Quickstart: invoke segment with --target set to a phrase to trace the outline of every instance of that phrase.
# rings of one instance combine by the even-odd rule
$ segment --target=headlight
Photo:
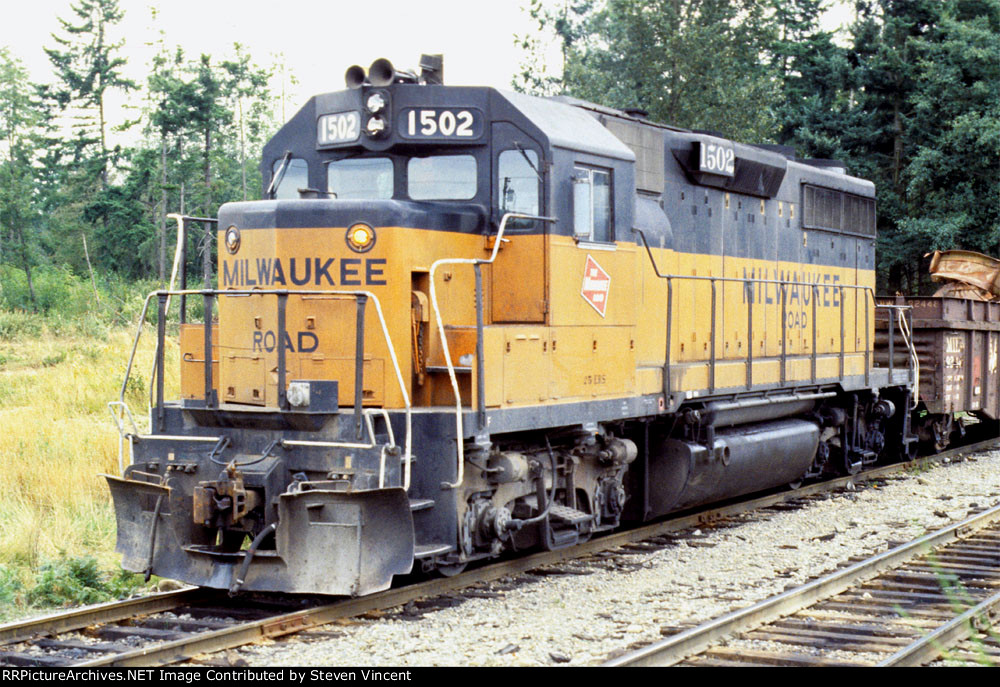
[[[386,131],[387,125],[385,120],[378,116],[373,116],[368,119],[366,126],[366,131],[369,136],[376,137],[380,135]]]
[[[356,252],[366,252],[372,248],[375,242],[375,234],[372,227],[364,223],[358,223],[353,225],[347,230],[346,241],[349,247]]]
[[[380,92],[375,92],[368,96],[366,102],[366,106],[369,112],[373,114],[379,114],[386,106],[386,99]]]
[[[240,232],[236,226],[231,226],[226,230],[225,237],[225,244],[227,249],[230,254],[235,254],[239,250],[241,239]]]

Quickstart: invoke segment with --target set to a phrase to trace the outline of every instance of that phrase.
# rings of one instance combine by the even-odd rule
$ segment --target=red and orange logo
[[[610,275],[588,254],[585,266],[581,292],[582,297],[604,318],[605,315],[611,280]]]

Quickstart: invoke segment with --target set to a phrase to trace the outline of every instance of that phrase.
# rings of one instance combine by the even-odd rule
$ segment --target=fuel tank
[[[790,419],[724,429],[716,433],[713,448],[698,443],[671,438],[662,441],[658,453],[650,457],[650,507],[654,514],[662,514],[770,488],[793,482],[803,476],[812,463],[816,453],[820,431],[816,424],[803,420]]]

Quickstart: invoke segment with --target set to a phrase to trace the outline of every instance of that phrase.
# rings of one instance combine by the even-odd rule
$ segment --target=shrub
[[[39,572],[36,583],[27,593],[26,598],[29,603],[39,606],[57,606],[98,603],[129,596],[143,585],[142,576],[124,571],[120,569],[109,577],[102,573],[95,558],[90,556],[72,558],[64,558],[44,564]]]
[[[44,564],[40,571],[35,586],[28,591],[27,599],[31,604],[45,606],[60,606],[72,604],[90,604],[110,600],[111,596],[102,579],[96,559],[89,556],[68,559],[64,558]]]
[[[18,603],[23,599],[24,588],[22,583],[15,571],[10,569],[3,565],[0,565],[0,604],[7,606],[13,605]]]
[[[6,311],[0,310],[0,340],[8,341],[37,338],[42,332],[42,318],[38,316],[19,311]]]

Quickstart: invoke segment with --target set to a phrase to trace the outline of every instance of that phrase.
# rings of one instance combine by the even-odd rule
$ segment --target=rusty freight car
[[[919,402],[913,427],[925,447],[942,451],[955,435],[964,431],[956,416],[963,413],[983,421],[1000,420],[1000,376],[998,372],[998,345],[1000,341],[1000,303],[972,299],[936,296],[926,297],[900,297],[879,299],[879,304],[909,305],[908,320],[919,361]],[[906,367],[909,353],[896,327],[896,337],[888,336],[890,321],[898,311],[877,309],[876,317],[875,362],[882,367]]]

